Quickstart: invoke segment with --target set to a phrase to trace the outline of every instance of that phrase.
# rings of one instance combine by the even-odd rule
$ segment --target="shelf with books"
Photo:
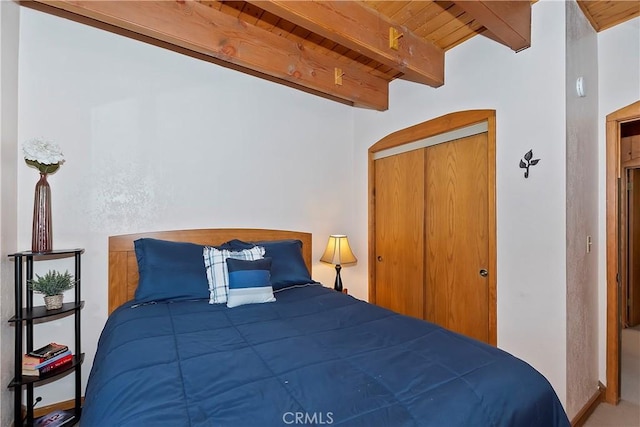
[[[35,376],[28,376],[24,375],[18,376],[12,380],[8,387],[17,387],[28,384],[33,384],[54,378],[60,376],[65,373],[73,370],[77,366],[81,364],[84,360],[84,352],[79,355],[74,355],[70,364],[66,364],[58,368],[56,368],[37,377]]]
[[[85,249],[72,249],[38,253],[28,251],[20,252],[8,255],[14,260],[15,311],[9,322],[14,325],[15,338],[14,377],[8,387],[14,389],[14,426],[34,426],[34,387],[42,382],[56,380],[72,372],[74,373],[75,393],[74,406],[70,411],[74,415],[73,420],[69,420],[69,425],[78,421],[81,413],[81,366],[84,360],[84,355],[81,351],[81,311],[85,303],[81,299],[81,255]],[[47,310],[45,306],[34,306],[33,290],[27,284],[32,282],[34,275],[34,262],[42,260],[53,259],[59,260],[69,257],[74,258],[75,274],[75,288],[73,301],[64,303],[60,309]],[[36,363],[39,355],[42,361],[55,357],[57,351],[41,354],[34,354],[34,331],[39,323],[70,315],[73,314],[74,344],[63,351],[69,351],[72,360],[63,362]],[[26,417],[22,415],[23,403],[26,407]],[[31,359],[24,363],[29,356],[36,357],[35,362]],[[23,376],[23,367],[28,374]],[[46,346],[35,351],[46,350]],[[23,394],[23,386],[27,393]],[[55,347],[56,343],[49,343]],[[23,402],[24,394],[27,398]]]

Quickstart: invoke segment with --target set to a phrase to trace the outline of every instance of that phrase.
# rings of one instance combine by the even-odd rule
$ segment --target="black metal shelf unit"
[[[10,254],[14,261],[15,309],[15,315],[8,321],[14,324],[15,334],[15,344],[14,377],[8,387],[14,389],[14,426],[32,426],[34,421],[33,409],[34,397],[34,386],[41,382],[54,380],[75,370],[75,401],[74,410],[76,423],[80,418],[81,412],[81,366],[85,356],[81,351],[80,333],[81,329],[81,319],[80,312],[85,304],[81,299],[81,255],[85,249],[69,249],[67,250],[58,250],[42,253],[27,251]],[[72,363],[51,371],[39,377],[22,376],[22,362],[23,352],[26,344],[26,352],[33,351],[34,320],[45,321],[52,318],[65,316],[74,314],[74,323],[75,331],[74,336],[75,352]],[[47,311],[45,306],[33,306],[33,293],[26,284],[33,279],[33,263],[38,260],[70,257],[74,256],[75,268],[75,297],[73,302],[64,303],[61,309]],[[26,418],[22,420],[22,387],[26,387]]]

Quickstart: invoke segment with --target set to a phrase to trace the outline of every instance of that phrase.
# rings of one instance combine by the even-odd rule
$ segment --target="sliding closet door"
[[[375,216],[376,220],[375,231],[375,246],[376,250],[375,267],[376,286],[375,291],[375,300],[377,304],[406,315],[423,318],[424,314],[424,197],[425,154],[423,148],[384,158],[375,161]]]
[[[369,148],[369,301],[398,312],[431,321],[445,327],[496,346],[497,338],[496,289],[495,143],[495,110],[471,110],[452,113],[388,134]]]
[[[487,135],[483,133],[426,148],[426,252],[425,261],[427,282],[425,304],[426,319],[452,330],[489,343],[489,298],[488,273],[489,264],[488,173]]]

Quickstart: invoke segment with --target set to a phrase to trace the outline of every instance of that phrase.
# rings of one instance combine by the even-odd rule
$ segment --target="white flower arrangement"
[[[35,167],[41,172],[39,173],[47,174],[55,172],[64,161],[63,153],[58,145],[52,142],[35,138],[24,143],[23,150],[25,161],[28,165]]]

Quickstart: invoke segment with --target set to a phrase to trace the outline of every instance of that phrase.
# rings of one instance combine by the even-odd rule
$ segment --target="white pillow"
[[[228,271],[226,261],[227,258],[231,258],[245,260],[255,260],[263,258],[265,251],[264,247],[256,246],[250,249],[234,251],[205,246],[203,250],[203,254],[209,288],[210,297],[209,304],[223,303],[227,303],[228,293]]]

